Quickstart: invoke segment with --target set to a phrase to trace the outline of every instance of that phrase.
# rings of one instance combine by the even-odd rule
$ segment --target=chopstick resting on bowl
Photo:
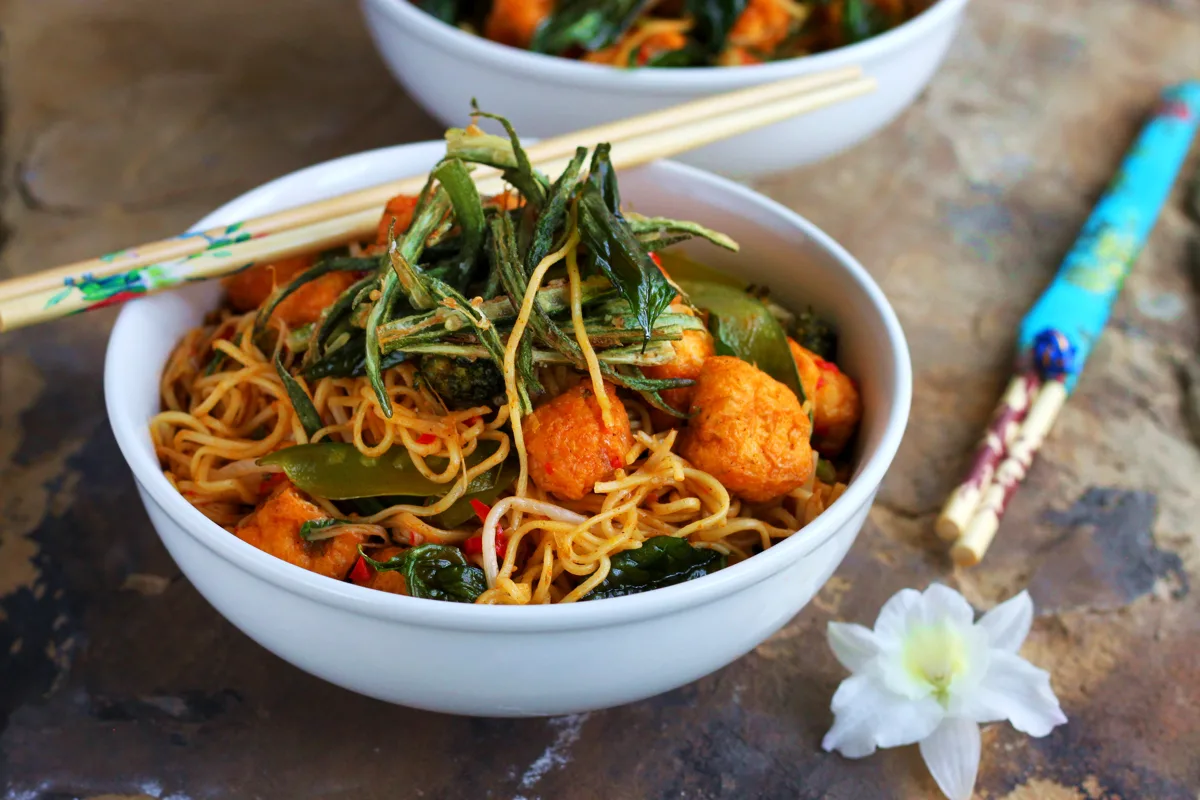
[[[1104,197],[1100,200],[1051,284],[1022,322],[1018,337],[1018,368],[977,450],[966,478],[952,493],[936,523],[937,534],[953,543],[950,556],[958,566],[978,565],[996,535],[1004,513],[1076,383],[1093,346],[1103,330],[1120,291],[1158,217],[1200,125],[1200,82],[1187,82],[1166,90],[1157,110],[1130,151]]]
[[[394,195],[419,193],[429,176],[418,175],[207,231],[190,233],[95,258],[0,282],[0,332],[67,316],[191,282],[227,276],[253,264],[269,262],[367,238],[375,229],[385,204]],[[875,89],[875,81],[856,67],[798,77],[715,96],[545,140],[527,149],[531,162],[542,171],[555,173],[564,168],[577,145],[606,141],[612,144],[611,161],[616,169],[626,169],[697,148],[866,94]],[[499,169],[478,169],[473,175],[481,194],[498,194],[504,187]]]

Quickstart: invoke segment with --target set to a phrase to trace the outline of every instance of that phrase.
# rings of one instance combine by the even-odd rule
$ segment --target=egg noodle
[[[537,290],[550,267],[565,261],[570,286],[573,329],[586,362],[586,372],[562,366],[540,368],[539,378],[551,397],[587,379],[593,383],[607,426],[618,409],[608,404],[597,359],[585,333],[581,314],[576,232],[535,268],[504,355],[506,402],[450,411],[421,380],[415,363],[406,361],[383,372],[394,413],[387,417],[367,377],[296,379],[310,396],[323,426],[309,438],[274,364],[277,357],[292,375],[299,359],[282,346],[289,334],[285,324],[273,319],[275,351],[263,352],[252,334],[257,311],[239,315],[226,311],[204,327],[190,331],[171,356],[161,378],[163,410],[150,421],[153,444],[172,485],[211,520],[231,531],[260,502],[264,480],[281,467],[256,463],[263,456],[292,445],[328,441],[352,444],[363,456],[376,457],[403,446],[423,477],[447,487],[444,496],[428,505],[397,504],[365,517],[342,512],[328,498],[311,498],[330,516],[355,523],[330,530],[330,536],[353,532],[367,535],[366,550],[383,545],[460,544],[479,532],[479,528],[440,529],[431,520],[464,496],[471,480],[502,464],[515,449],[521,468],[511,494],[495,502],[484,520],[482,553],[470,557],[485,572],[487,588],[475,602],[497,604],[557,603],[581,600],[608,576],[612,557],[658,535],[685,538],[695,547],[716,550],[736,563],[794,533],[822,513],[846,488],[810,478],[808,484],[765,504],[750,504],[734,498],[714,476],[697,469],[675,451],[677,429],[656,430],[651,410],[636,400],[625,400],[634,442],[613,475],[577,502],[551,497],[530,481],[515,380],[516,344],[529,320]],[[468,466],[468,460],[485,440],[497,443],[494,453]],[[500,559],[496,545],[501,529],[508,538]],[[427,459],[444,458],[444,468],[434,469]]]

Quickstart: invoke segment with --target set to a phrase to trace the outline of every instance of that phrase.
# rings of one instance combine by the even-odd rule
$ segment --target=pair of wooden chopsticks
[[[428,176],[419,175],[222,227],[162,240],[111,254],[0,282],[0,331],[36,324],[191,282],[225,276],[254,263],[265,263],[371,237],[387,200],[396,195],[419,193]],[[658,111],[545,140],[528,148],[529,158],[539,169],[554,175],[563,169],[579,144],[612,143],[611,163],[620,170],[668,157],[872,92],[876,84],[856,66],[772,83],[694,101]],[[474,173],[481,194],[498,194],[504,187],[498,170],[481,168]]]
[[[978,565],[999,530],[1001,518],[1075,385],[1094,344],[1102,332],[1124,282],[1150,234],[1200,125],[1200,82],[1190,81],[1168,88],[1101,201],[1097,204],[1074,247],[1068,254],[1050,286],[1024,318],[1018,336],[1018,368],[978,448],[966,479],[951,495],[937,521],[936,530],[941,537],[952,542],[951,557],[960,566]]]
[[[1013,377],[977,450],[966,479],[951,495],[936,523],[937,534],[952,543],[951,557],[959,566],[973,566],[979,563],[997,533],[1004,512],[1013,493],[1025,477],[1037,453],[1066,401],[1068,394],[1065,382],[1058,377],[1044,378],[1039,370],[1031,369]]]

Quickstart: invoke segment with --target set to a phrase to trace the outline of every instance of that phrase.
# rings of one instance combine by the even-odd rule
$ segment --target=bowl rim
[[[719,90],[769,82],[795,75],[861,64],[889,52],[903,48],[960,14],[970,0],[936,0],[924,11],[886,32],[857,43],[810,55],[773,62],[727,68],[713,67],[692,67],[630,70],[538,53],[498,43],[463,31],[434,17],[407,0],[360,0],[360,6],[371,4],[402,26],[411,26],[412,33],[437,47],[470,57],[486,65],[518,73],[542,82],[549,78],[591,88],[626,89],[665,93],[680,90]]]
[[[283,590],[351,612],[422,627],[490,632],[522,632],[589,629],[629,623],[697,607],[756,584],[829,542],[862,506],[870,503],[897,451],[908,421],[912,389],[912,370],[906,339],[893,309],[863,266],[832,238],[802,216],[745,186],[696,168],[662,160],[651,167],[690,181],[697,189],[735,197],[738,202],[782,218],[831,255],[859,286],[882,324],[892,352],[894,398],[881,423],[882,433],[875,451],[866,458],[844,494],[805,529],[806,535],[789,537],[760,554],[711,575],[677,585],[599,602],[523,607],[447,603],[376,591],[313,573],[258,550],[209,520],[169,484],[153,451],[145,446],[145,432],[127,420],[131,415],[113,412],[129,394],[118,374],[123,341],[139,336],[137,314],[141,305],[163,300],[159,295],[127,302],[112,329],[105,357],[104,392],[114,436],[141,489],[178,526],[198,543],[233,565]],[[401,153],[411,153],[412,160],[435,160],[445,143],[428,141],[362,152],[301,169],[252,189],[208,214],[192,231],[228,222],[220,217],[237,204],[254,202],[255,195],[272,193],[281,184],[299,179],[315,180],[331,172]]]

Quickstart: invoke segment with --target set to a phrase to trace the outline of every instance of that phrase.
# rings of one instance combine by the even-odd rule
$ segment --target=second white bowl
[[[730,176],[751,177],[812,163],[849,148],[877,132],[914,101],[939,66],[958,27],[968,0],[939,0],[925,12],[889,32],[854,45],[806,57],[744,67],[625,70],[529,52],[470,35],[417,9],[409,0],[359,0],[372,38],[391,72],[427,111],[449,126],[465,125],[473,97],[487,110],[506,114],[522,134],[533,137],[553,136],[681,103],[691,99],[807,74],[858,64],[879,83],[876,92],[679,156],[678,160]]]

